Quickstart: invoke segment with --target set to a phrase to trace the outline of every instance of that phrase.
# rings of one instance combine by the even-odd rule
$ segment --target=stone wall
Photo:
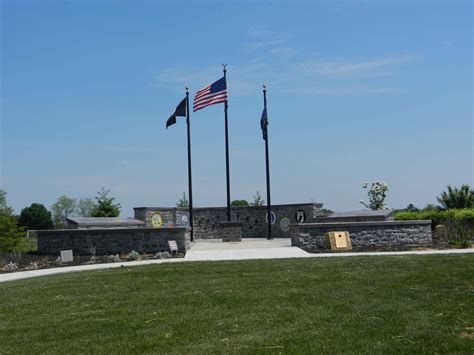
[[[38,253],[44,255],[58,255],[61,250],[67,250],[72,249],[75,255],[90,255],[89,247],[92,245],[96,248],[96,254],[100,255],[128,253],[134,250],[140,253],[154,253],[160,251],[168,251],[168,240],[176,240],[180,251],[186,251],[186,243],[189,238],[189,234],[186,228],[163,228],[159,229],[153,228],[129,228],[125,229],[121,228],[115,229],[105,228],[107,229],[94,229],[84,230],[78,229],[37,231],[38,245]]]
[[[275,214],[276,218],[275,222],[272,226],[272,235],[276,238],[290,238],[289,224],[301,222],[308,223],[314,222],[315,218],[322,206],[320,203],[306,203],[304,204],[295,204],[273,205],[272,210]],[[231,215],[232,221],[238,221],[242,222],[242,238],[263,238],[267,236],[267,223],[265,218],[267,210],[266,206],[232,207],[231,208]],[[220,233],[219,222],[227,220],[227,211],[225,207],[217,207],[215,208],[194,208],[194,237],[197,239],[207,239],[220,238]],[[188,225],[189,217],[188,209],[184,208],[167,208],[139,207],[134,209],[135,213],[135,218],[144,221],[147,227],[152,227],[152,215],[159,213],[163,221],[163,227],[183,227]],[[297,220],[297,213],[304,216],[304,220]]]
[[[325,246],[325,234],[328,232],[341,231],[348,231],[351,240],[353,251],[385,250],[402,250],[422,246],[428,246],[432,244],[431,223],[430,219],[425,221],[391,221],[369,222],[316,223],[308,224],[294,224],[290,226],[291,240],[292,246],[297,246],[308,252],[328,252]]]

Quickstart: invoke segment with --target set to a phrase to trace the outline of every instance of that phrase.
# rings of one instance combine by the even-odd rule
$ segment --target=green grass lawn
[[[474,347],[474,255],[432,255],[420,256],[364,257],[166,264],[61,275],[0,284],[0,353],[222,353],[460,353],[473,354]]]

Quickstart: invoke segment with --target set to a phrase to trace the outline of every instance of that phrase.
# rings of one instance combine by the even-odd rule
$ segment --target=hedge
[[[448,210],[435,210],[415,212],[399,212],[394,215],[395,220],[432,220],[433,227],[434,226],[445,223],[444,222],[449,220],[453,221],[466,222],[474,222],[474,209],[450,209]]]

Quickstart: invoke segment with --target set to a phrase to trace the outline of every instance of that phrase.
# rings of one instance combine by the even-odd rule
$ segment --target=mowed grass
[[[167,264],[68,274],[0,284],[0,353],[83,353],[309,353],[474,353],[474,255],[433,255],[422,256],[363,257]]]

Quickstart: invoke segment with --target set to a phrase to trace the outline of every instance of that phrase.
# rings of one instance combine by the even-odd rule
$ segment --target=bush
[[[451,246],[455,248],[459,248],[463,249],[471,247],[470,246],[470,242],[466,240],[462,239],[464,240],[454,240],[449,243],[450,245]]]

